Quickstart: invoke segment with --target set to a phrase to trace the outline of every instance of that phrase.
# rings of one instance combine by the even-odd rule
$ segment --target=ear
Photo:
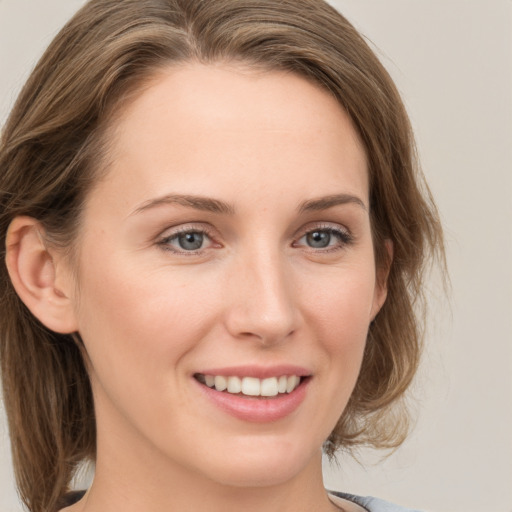
[[[69,292],[73,289],[70,272],[64,264],[64,258],[55,251],[50,251],[46,246],[43,235],[45,230],[38,221],[29,217],[22,216],[14,218],[7,231],[6,248],[6,264],[10,278],[17,293],[26,306],[41,323],[51,330],[60,333],[69,333],[77,331],[77,324],[72,301],[69,297]]]
[[[371,316],[371,321],[373,321],[383,306],[387,297],[388,285],[388,278],[393,258],[393,243],[391,239],[386,239],[384,243],[387,256],[384,262],[382,262],[376,270],[376,281]]]

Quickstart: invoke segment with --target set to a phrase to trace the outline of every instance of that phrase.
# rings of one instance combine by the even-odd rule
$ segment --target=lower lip
[[[194,379],[196,383],[207,397],[211,401],[221,410],[243,421],[258,423],[267,423],[277,421],[285,418],[291,414],[298,408],[305,398],[309,379],[302,381],[300,385],[291,393],[283,394],[268,398],[262,398],[246,397],[225,392],[221,392],[200,383]]]

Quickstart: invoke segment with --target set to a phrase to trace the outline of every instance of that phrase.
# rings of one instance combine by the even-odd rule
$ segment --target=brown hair
[[[138,91],[159,68],[186,61],[210,62],[235,60],[267,69],[288,70],[311,80],[332,93],[349,114],[364,143],[367,152],[370,181],[370,206],[377,267],[389,264],[384,240],[392,239],[394,256],[389,272],[387,301],[370,328],[360,376],[348,405],[325,447],[331,456],[337,448],[368,444],[378,447],[395,447],[403,441],[407,430],[405,411],[396,412],[417,368],[422,339],[421,288],[425,265],[436,252],[443,256],[442,235],[436,209],[416,163],[413,137],[407,115],[392,80],[362,37],[345,18],[321,0],[93,0],[87,3],[60,32],[39,62],[20,95],[2,133],[0,148],[0,283],[0,354],[4,395],[11,436],[15,471],[21,497],[32,512],[53,510],[60,505],[79,462],[95,457],[95,429],[92,393],[76,336],[53,333],[39,323],[19,299],[10,281],[4,261],[6,231],[14,216],[26,215],[39,219],[52,243],[71,248],[78,229],[82,202],[102,167],[102,156],[108,154],[108,123],[130,93]]]

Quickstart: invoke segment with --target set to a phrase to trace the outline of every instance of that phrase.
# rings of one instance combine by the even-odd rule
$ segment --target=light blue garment
[[[329,491],[329,493],[352,502],[364,508],[369,512],[419,512],[419,511],[402,507],[378,498],[357,496],[341,492]]]

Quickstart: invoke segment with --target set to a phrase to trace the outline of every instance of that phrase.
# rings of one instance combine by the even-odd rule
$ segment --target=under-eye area
[[[261,379],[254,377],[224,376],[218,375],[208,375],[197,373],[193,375],[197,381],[204,385],[217,391],[249,397],[259,397],[268,398],[291,393],[311,378],[310,376],[288,375],[284,375],[277,377],[272,377]]]

